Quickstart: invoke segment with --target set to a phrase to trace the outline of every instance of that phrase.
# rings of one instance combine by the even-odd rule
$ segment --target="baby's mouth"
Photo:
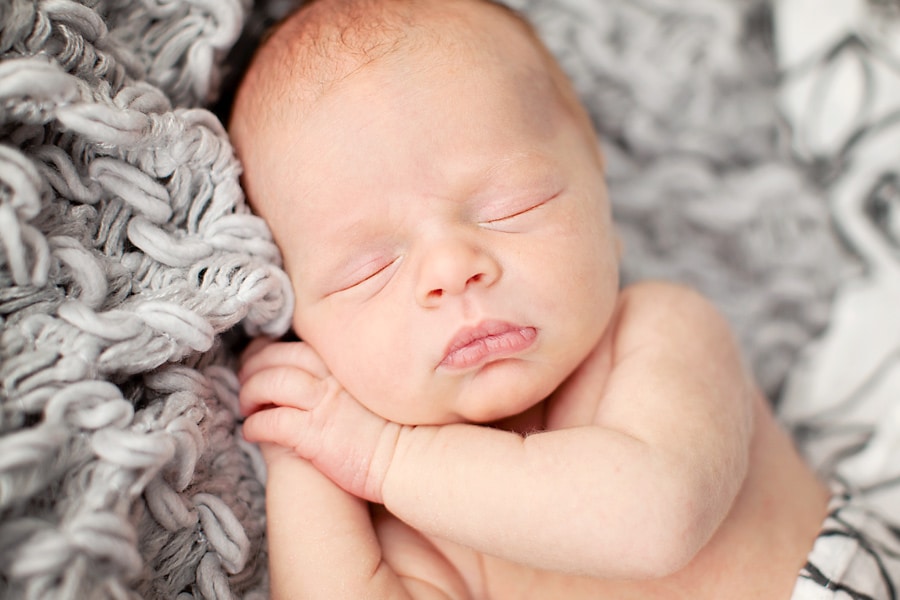
[[[512,356],[524,351],[533,344],[537,336],[537,330],[533,327],[516,325],[501,321],[492,320],[485,321],[474,327],[463,328],[456,334],[446,348],[444,357],[438,366],[456,370],[467,369]]]

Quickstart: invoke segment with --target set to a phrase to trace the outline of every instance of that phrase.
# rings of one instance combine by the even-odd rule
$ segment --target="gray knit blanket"
[[[14,598],[266,598],[267,590],[263,467],[257,450],[241,441],[234,370],[237,350],[250,335],[282,335],[290,323],[291,293],[267,228],[243,203],[238,166],[221,123],[234,77],[266,25],[290,7],[288,0],[0,0],[0,596]],[[659,277],[691,283],[712,298],[731,319],[760,381],[817,469],[860,489],[883,482],[900,449],[900,328],[900,186],[897,182],[897,106],[898,16],[889,1],[779,0],[776,11],[764,0],[516,0],[569,72],[597,124],[609,162],[609,184],[625,247],[625,279]],[[841,465],[848,456],[862,456],[873,439],[882,459],[860,480]],[[825,35],[811,36],[818,2],[843,11]]]

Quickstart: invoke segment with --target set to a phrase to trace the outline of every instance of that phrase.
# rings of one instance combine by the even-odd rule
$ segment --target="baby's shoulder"
[[[730,340],[732,335],[730,324],[714,304],[699,292],[685,285],[663,281],[644,281],[627,286],[622,290],[618,311],[617,336],[617,346],[638,344],[643,345],[649,340],[667,340],[679,347],[688,340],[699,342],[716,340],[720,343]]]
[[[684,318],[702,318],[721,315],[718,310],[711,301],[697,291],[690,287],[679,283],[659,280],[647,280],[634,283],[623,288],[620,297],[620,310],[632,317],[648,317],[656,315],[667,315],[680,314]]]

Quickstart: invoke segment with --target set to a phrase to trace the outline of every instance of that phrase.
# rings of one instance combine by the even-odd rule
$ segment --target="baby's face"
[[[345,388],[371,410],[391,420],[409,424],[487,422],[520,413],[547,397],[578,365],[598,341],[610,319],[618,289],[617,252],[595,137],[553,88],[538,53],[520,31],[495,14],[491,41],[449,58],[434,48],[364,66],[329,90],[302,119],[283,105],[284,120],[264,127],[238,144],[253,205],[271,226],[296,293],[295,330],[316,349]]]

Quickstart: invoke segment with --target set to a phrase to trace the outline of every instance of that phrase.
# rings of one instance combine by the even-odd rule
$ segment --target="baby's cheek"
[[[393,354],[384,346],[377,344],[372,345],[356,353],[351,360],[341,362],[341,375],[335,374],[348,392],[361,404],[372,412],[386,419],[395,421],[397,406],[400,394],[405,385],[405,378],[409,376]]]

